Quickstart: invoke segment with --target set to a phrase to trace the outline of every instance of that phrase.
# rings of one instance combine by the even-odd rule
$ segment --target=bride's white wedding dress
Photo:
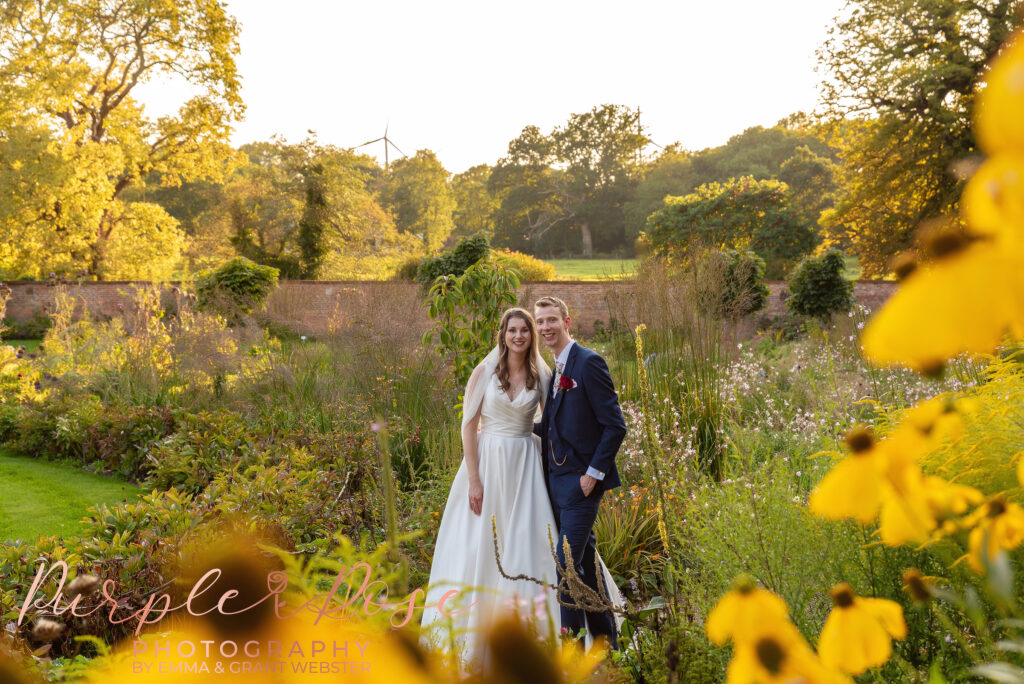
[[[557,531],[544,479],[537,440],[532,433],[543,391],[549,387],[550,373],[543,373],[540,388],[525,389],[512,399],[503,391],[496,376],[486,362],[477,369],[484,372],[482,389],[467,389],[465,409],[471,411],[479,399],[480,420],[477,447],[479,473],[483,488],[481,515],[474,514],[469,507],[469,474],[464,460],[454,479],[438,532],[425,605],[436,604],[448,590],[467,590],[443,605],[447,614],[468,607],[448,617],[434,607],[425,608],[421,621],[422,634],[434,647],[454,651],[464,667],[474,669],[486,664],[484,649],[486,629],[501,611],[517,611],[521,618],[535,620],[542,634],[557,633],[560,627],[560,612],[554,591],[527,580],[511,581],[501,576],[495,558],[491,516],[495,518],[502,568],[509,577],[523,574],[556,585],[556,569],[549,542],[549,535],[557,543]],[[606,567],[603,573],[613,604],[622,605],[622,599]]]

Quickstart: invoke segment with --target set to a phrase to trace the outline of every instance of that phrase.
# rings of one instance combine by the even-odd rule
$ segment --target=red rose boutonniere
[[[568,376],[564,374],[560,376],[559,383],[559,390],[566,391],[577,387],[579,385],[575,380]]]

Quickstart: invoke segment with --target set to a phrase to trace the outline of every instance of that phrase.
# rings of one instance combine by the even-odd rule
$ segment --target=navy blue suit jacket
[[[535,432],[541,437],[542,447],[541,453],[544,472],[556,472],[577,471],[584,475],[590,466],[606,474],[597,486],[603,490],[615,488],[621,485],[615,462],[616,455],[627,431],[612,379],[606,363],[602,357],[592,350],[575,343],[569,352],[563,375],[576,381],[577,386],[568,390],[560,390],[553,399],[548,395],[541,422],[535,425]]]

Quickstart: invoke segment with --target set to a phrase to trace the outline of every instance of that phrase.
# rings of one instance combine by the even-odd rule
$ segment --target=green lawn
[[[27,351],[35,351],[43,341],[38,339],[5,339],[0,342],[2,344],[17,347],[24,345]]]
[[[63,535],[76,533],[78,521],[83,517],[87,508],[99,503],[113,504],[128,498],[134,499],[142,492],[135,486],[115,479],[86,472],[72,466],[48,462],[0,450],[0,543],[12,539],[34,539],[39,535]]]
[[[558,280],[597,280],[618,279],[630,276],[634,273],[639,263],[639,259],[553,259],[545,261],[555,266]]]

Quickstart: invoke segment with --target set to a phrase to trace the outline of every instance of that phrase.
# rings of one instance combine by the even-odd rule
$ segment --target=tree
[[[821,211],[811,204],[816,198],[827,197],[821,202],[828,205],[832,196],[821,192],[836,181],[827,179],[837,151],[825,142],[820,131],[807,123],[804,116],[798,113],[788,117],[772,128],[752,127],[731,138],[725,145],[696,152],[681,151],[676,145],[671,145],[644,169],[643,177],[631,199],[625,205],[628,236],[635,237],[646,228],[647,217],[660,208],[666,195],[687,195],[704,183],[727,181],[734,177],[751,176],[756,179],[781,179],[789,185],[793,203],[815,224]],[[811,161],[820,164],[820,168],[805,168],[798,171],[792,164],[788,173],[782,168],[795,157],[802,158],[802,149],[806,149]]]
[[[827,75],[822,87],[823,115],[843,140],[843,196],[828,219],[832,243],[845,238],[859,258],[865,274],[884,275],[893,254],[910,246],[914,229],[925,219],[955,213],[962,182],[952,171],[955,163],[976,153],[969,114],[979,75],[1013,29],[1021,24],[1019,0],[979,0],[971,3],[954,0],[850,0],[850,11],[836,23],[817,56]]]
[[[573,114],[565,126],[554,129],[547,137],[531,125],[509,145],[508,155],[500,161],[492,175],[491,190],[502,197],[502,204],[496,215],[496,241],[518,248],[541,241],[549,231],[568,232],[579,231],[579,253],[591,256],[595,247],[606,250],[626,246],[623,206],[632,194],[638,179],[638,154],[649,141],[639,125],[639,113],[618,105],[602,105],[582,114]]]
[[[454,229],[453,216],[456,207],[448,182],[449,174],[431,150],[418,150],[414,157],[399,159],[391,165],[390,174],[384,179],[381,195],[382,203],[395,215],[395,224],[401,232],[417,236],[426,250],[431,253],[440,249]]]
[[[831,159],[817,155],[808,146],[800,146],[790,158],[783,162],[778,171],[778,179],[789,187],[791,204],[812,224],[817,226],[822,213],[833,206],[838,187],[837,182],[838,171]]]
[[[491,172],[491,166],[484,164],[475,166],[460,174],[455,175],[450,184],[452,196],[456,207],[453,215],[454,229],[451,237],[462,238],[480,234],[490,238],[494,231],[494,221],[493,216],[500,203],[488,190],[488,183]]]
[[[766,277],[778,278],[798,259],[814,247],[816,240],[810,223],[790,205],[787,185],[778,181],[758,181],[749,176],[722,183],[703,184],[693,193],[680,197],[666,197],[664,207],[649,217],[649,231],[644,235],[658,254],[686,258],[705,248],[736,249],[750,249],[766,262]]]
[[[366,156],[320,144],[312,137],[298,144],[289,144],[280,139],[243,146],[249,161],[236,170],[223,189],[225,201],[206,220],[213,224],[227,222],[231,225],[232,243],[238,252],[256,262],[279,268],[282,278],[382,278],[417,251],[418,238],[398,232],[390,215],[380,207],[370,188],[379,180],[380,168]]]
[[[0,218],[6,237],[1,266],[7,271],[24,269],[30,273],[83,268],[97,278],[121,277],[140,261],[118,262],[112,257],[144,241],[165,261],[175,261],[184,241],[173,220],[158,205],[124,201],[124,192],[153,172],[167,185],[221,174],[233,152],[226,142],[232,126],[243,110],[234,58],[238,51],[238,25],[220,3],[203,0],[115,3],[92,0],[8,0],[0,13],[0,155],[15,171],[0,174],[0,194],[6,199]],[[174,115],[151,119],[132,95],[138,86],[164,78],[183,78],[195,94]]]

